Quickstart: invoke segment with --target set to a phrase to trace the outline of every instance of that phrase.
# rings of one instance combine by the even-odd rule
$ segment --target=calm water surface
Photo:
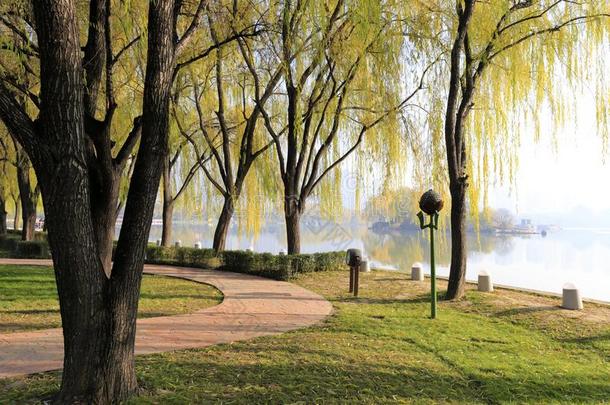
[[[565,229],[549,233],[545,238],[539,235],[519,236],[471,235],[469,245],[467,279],[476,280],[478,273],[484,270],[491,274],[495,283],[544,291],[560,293],[563,285],[569,282],[577,286],[584,297],[610,301],[610,230],[574,229]],[[349,247],[362,248],[375,266],[391,268],[400,271],[409,271],[413,262],[420,261],[428,272],[429,242],[422,232],[380,235],[369,230],[364,226],[349,226],[323,222],[308,221],[302,225],[302,252],[307,253],[320,251],[343,250]],[[236,227],[231,230],[227,245],[227,249],[244,249],[251,248],[256,251],[276,253],[285,249],[284,228],[279,224],[267,228],[256,237],[239,236]],[[203,224],[193,224],[177,223],[174,227],[174,238],[182,241],[184,246],[190,246],[199,241],[206,247],[211,247],[214,227]],[[437,243],[437,274],[447,277],[450,258],[448,237],[441,234]],[[154,241],[160,238],[161,227],[153,224],[150,239]]]

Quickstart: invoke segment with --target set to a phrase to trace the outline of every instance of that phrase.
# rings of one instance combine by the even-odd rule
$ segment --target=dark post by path
[[[346,256],[346,263],[350,268],[350,273],[349,292],[354,294],[354,296],[358,297],[359,281],[359,276],[360,266],[362,259],[362,253],[360,249],[348,249]]]

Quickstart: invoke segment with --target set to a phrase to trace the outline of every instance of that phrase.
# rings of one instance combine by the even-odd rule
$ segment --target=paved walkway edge
[[[160,265],[145,265],[144,273],[175,277],[211,285],[219,289],[225,296],[221,304],[191,314],[143,319],[137,322],[136,355],[206,347],[211,345],[246,340],[261,336],[277,334],[314,325],[326,319],[332,312],[332,304],[319,295],[293,284],[247,275],[228,272]],[[63,339],[62,330],[58,328],[37,331],[0,334],[0,378],[4,378],[61,369],[63,364]],[[33,265],[52,266],[51,260],[0,259],[0,265]]]

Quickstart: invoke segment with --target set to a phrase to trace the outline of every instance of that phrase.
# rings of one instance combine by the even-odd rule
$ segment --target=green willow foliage
[[[180,58],[175,80],[170,148],[179,157],[172,175],[174,191],[180,187],[197,158],[196,150],[211,152],[200,130],[205,128],[219,144],[217,78],[224,86],[226,120],[229,124],[232,167],[236,168],[242,156],[242,137],[247,118],[257,106],[256,86],[274,90],[265,106],[271,127],[281,135],[287,124],[286,79],[301,77],[315,61],[315,70],[300,85],[299,113],[309,112],[320,129],[320,137],[305,146],[305,152],[318,151],[335,124],[340,128],[322,155],[321,173],[357,144],[354,152],[324,177],[314,191],[312,203],[325,215],[341,216],[346,181],[355,189],[356,207],[361,207],[362,190],[380,189],[383,196],[409,182],[417,192],[433,185],[447,197],[444,128],[449,72],[449,55],[457,27],[456,6],[464,0],[210,0],[206,18]],[[607,142],[610,90],[604,69],[610,44],[610,0],[490,0],[477,2],[468,32],[474,63],[487,63],[476,86],[474,105],[466,123],[470,203],[473,216],[487,203],[488,188],[495,178],[514,186],[522,133],[535,129],[536,138],[552,135],[568,122],[577,121],[574,95],[586,89],[594,94],[598,134]],[[114,140],[121,145],[134,118],[140,113],[146,51],[146,2],[113,0],[111,22],[115,56],[124,48],[112,72],[118,107],[112,130]],[[26,85],[28,110],[35,116],[38,72],[36,44],[27,0],[7,0],[0,5],[0,80]],[[236,215],[243,233],[257,234],[267,214],[282,207],[283,196],[275,146],[262,115],[257,121],[253,141],[256,150],[267,148],[256,160],[244,184]],[[209,159],[205,164],[209,177],[199,172],[178,202],[184,211],[212,219],[222,203],[217,189],[208,177],[219,179],[219,168]],[[214,48],[211,27],[222,40],[238,33],[257,31],[257,35],[245,36]],[[78,2],[83,44],[86,39],[88,3]],[[289,43],[283,43],[282,31],[285,17],[293,20]],[[541,122],[548,119],[554,124],[550,134],[542,134]],[[222,58],[222,77],[217,77],[215,58]],[[185,31],[188,18],[178,19],[179,32]],[[308,108],[313,92],[320,95],[313,108]],[[296,123],[303,142],[303,115]],[[359,141],[360,129],[375,124]],[[283,55],[287,47],[293,56],[288,62]],[[286,148],[285,137],[280,136],[279,147]],[[195,107],[195,102],[201,107],[202,121]],[[343,178],[347,171],[355,173],[350,179]],[[341,12],[333,18],[333,11],[338,5]],[[404,102],[419,86],[422,90]],[[344,85],[333,90],[333,81]],[[197,5],[188,3],[185,13]]]
[[[470,178],[469,196],[471,214],[477,217],[480,205],[487,206],[487,195],[490,184],[497,180],[515,186],[515,174],[519,164],[519,152],[522,134],[533,130],[536,142],[543,136],[553,137],[566,124],[578,121],[575,94],[592,93],[595,102],[598,133],[606,146],[608,138],[608,127],[610,84],[604,72],[610,41],[610,1],[516,0],[491,0],[484,2],[476,2],[468,33],[474,66],[485,64],[475,88],[474,104],[466,123],[467,174]],[[427,118],[431,155],[425,162],[433,166],[432,183],[447,193],[443,128],[449,72],[449,62],[436,65],[430,87],[423,103],[430,112]],[[422,52],[443,49],[447,61],[457,27],[458,18],[455,1],[425,1],[428,12],[428,22],[437,34],[432,40],[423,43]],[[551,123],[550,133],[542,133],[542,121]]]

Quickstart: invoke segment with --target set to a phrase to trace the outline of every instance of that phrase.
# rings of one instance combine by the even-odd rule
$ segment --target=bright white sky
[[[541,143],[535,143],[531,134],[522,134],[522,144],[520,158],[520,165],[516,179],[517,183],[517,191],[510,193],[507,187],[496,187],[491,194],[490,206],[497,208],[507,208],[520,214],[533,214],[547,212],[557,213],[570,211],[576,207],[585,207],[595,212],[610,210],[610,156],[603,156],[601,138],[597,134],[595,118],[595,108],[590,95],[581,95],[577,99],[579,114],[578,129],[572,125],[558,132],[559,148],[555,151],[548,136],[541,136]],[[552,117],[548,116],[544,127],[548,126]]]

